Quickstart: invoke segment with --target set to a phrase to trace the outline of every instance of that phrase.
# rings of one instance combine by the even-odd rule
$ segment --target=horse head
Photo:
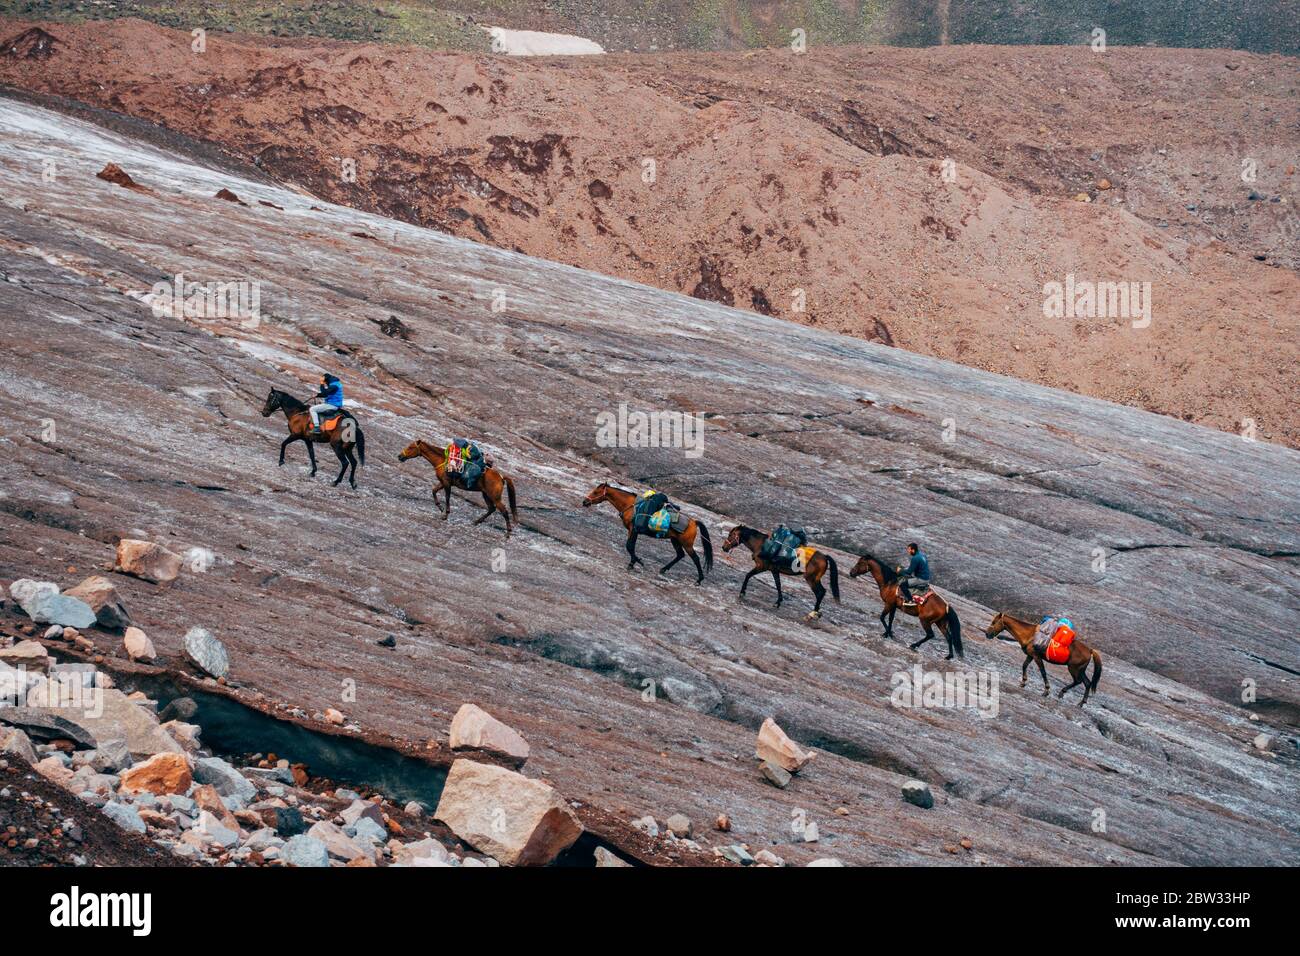
[[[743,526],[737,525],[730,530],[727,537],[722,546],[723,552],[728,552],[742,543],[741,536],[743,530]]]
[[[989,626],[985,631],[986,637],[990,639],[997,637],[1001,632],[1007,628],[1007,622],[1003,612],[997,612],[993,618]]]
[[[871,566],[873,562],[883,570],[883,566],[870,553],[861,555],[849,573],[849,578],[855,578],[863,574],[871,574],[872,570]]]
[[[586,507],[597,504],[608,499],[609,485],[603,482],[593,489],[583,500],[583,506]]]
[[[403,462],[412,458],[420,456],[422,453],[421,448],[422,442],[417,439],[408,444],[398,455],[398,461]]]
[[[278,410],[282,408],[282,402],[283,394],[274,388],[271,388],[261,413],[263,417],[268,417]]]

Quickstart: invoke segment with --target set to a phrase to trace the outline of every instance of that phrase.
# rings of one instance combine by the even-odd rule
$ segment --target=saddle
[[[340,425],[342,421],[352,417],[349,413],[341,411],[326,417],[322,417],[319,428],[312,433],[332,438],[333,433]]]

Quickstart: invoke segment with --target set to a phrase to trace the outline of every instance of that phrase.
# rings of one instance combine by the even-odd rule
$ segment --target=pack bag
[[[634,507],[635,514],[649,516],[669,506],[667,495],[652,489],[648,489],[638,497]]]
[[[477,485],[486,467],[484,455],[476,443],[467,439],[454,439],[446,448],[446,468],[449,473],[458,473],[464,486],[467,490],[473,490]]]
[[[1059,618],[1046,647],[1045,656],[1051,663],[1064,664],[1069,661],[1071,646],[1076,636],[1076,632],[1072,622],[1067,618]]]
[[[807,534],[800,528],[789,528],[784,525],[778,525],[764,543],[760,551],[761,556],[770,561],[776,561],[793,564],[797,550],[807,545]]]

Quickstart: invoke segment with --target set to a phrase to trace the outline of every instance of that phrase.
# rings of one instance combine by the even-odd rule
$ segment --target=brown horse
[[[934,637],[933,627],[937,625],[944,635],[948,646],[947,660],[951,660],[954,656],[964,659],[961,637],[961,625],[956,611],[947,604],[937,592],[931,592],[921,605],[907,604],[899,593],[898,573],[869,554],[863,554],[848,574],[853,579],[864,573],[870,573],[876,582],[884,606],[880,618],[886,639],[892,637],[892,626],[895,614],[901,608],[905,614],[918,617],[926,636],[909,646],[914,650]]]
[[[476,489],[467,489],[460,474],[449,475],[446,465],[446,450],[419,439],[408,444],[398,456],[399,463],[421,455],[434,467],[439,482],[432,490],[434,500],[445,521],[450,515],[451,492],[453,486],[469,491],[478,490],[482,494],[487,508],[486,512],[474,521],[474,525],[480,524],[495,512],[500,512],[506,520],[506,538],[510,536],[512,530],[511,515],[517,520],[516,495],[513,480],[488,464],[480,478]],[[445,508],[438,500],[438,493],[444,489],[446,493],[446,503]],[[508,495],[509,509],[502,502],[503,491]]]
[[[659,573],[663,574],[689,553],[697,569],[697,585],[703,581],[706,570],[712,570],[713,558],[711,541],[707,527],[703,523],[691,518],[682,532],[670,530],[667,536],[677,552],[675,557],[661,568]],[[638,535],[633,524],[637,494],[612,486],[607,483],[600,483],[582,500],[585,508],[607,500],[615,508],[628,532],[626,546],[630,559],[628,570],[632,570],[637,563],[644,563],[636,556],[635,549]],[[701,540],[705,557],[703,568],[694,548],[697,533]]]
[[[290,435],[280,446],[279,465],[284,465],[286,447],[296,441],[303,441],[308,450],[312,476],[316,475],[317,465],[313,443],[329,443],[341,463],[341,469],[333,485],[338,486],[350,466],[349,484],[356,489],[357,456],[365,464],[365,440],[363,432],[351,413],[342,410],[336,415],[322,416],[322,428],[320,432],[313,431],[308,406],[285,392],[272,388],[262,410],[263,417],[268,417],[278,410],[285,414]],[[358,456],[352,455],[354,446]]]
[[[819,551],[814,551],[799,571],[789,567],[783,568],[762,555],[762,549],[769,536],[755,529],[744,526],[737,526],[730,531],[723,545],[724,553],[740,546],[748,547],[753,556],[754,568],[747,573],[742,583],[740,598],[744,597],[750,579],[755,575],[769,570],[775,582],[777,596],[776,607],[780,607],[783,599],[780,574],[793,575],[802,574],[815,595],[815,607],[807,618],[814,620],[820,617],[820,606],[827,592],[825,587],[819,582],[829,570],[831,594],[836,602],[840,602],[837,565],[832,557]]]
[[[1020,686],[1024,687],[1027,681],[1027,669],[1031,661],[1036,661],[1044,683],[1043,696],[1048,696],[1050,689],[1044,663],[1045,648],[1035,646],[1034,639],[1039,625],[1012,617],[1003,611],[995,615],[985,634],[990,639],[997,637],[1004,629],[1019,643],[1025,655]],[[1067,691],[1082,683],[1085,688],[1079,706],[1083,706],[1091,693],[1097,690],[1102,671],[1101,655],[1076,637],[1070,647],[1070,656],[1065,664],[1074,682],[1061,689],[1057,697],[1063,698]],[[1086,667],[1090,660],[1094,665],[1090,683],[1086,676]]]

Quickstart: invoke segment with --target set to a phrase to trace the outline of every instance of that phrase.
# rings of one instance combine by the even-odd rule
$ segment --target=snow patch
[[[604,50],[600,45],[591,40],[576,36],[535,31],[514,30],[492,26],[488,31],[492,39],[492,48],[494,52],[520,56],[567,55],[583,55],[604,54]]]

